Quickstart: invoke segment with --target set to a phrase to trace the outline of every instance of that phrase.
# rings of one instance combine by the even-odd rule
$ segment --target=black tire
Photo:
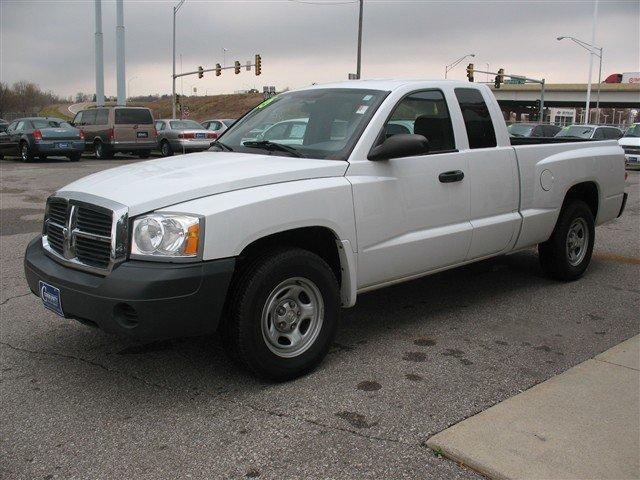
[[[160,147],[161,153],[163,157],[169,157],[173,155],[174,153],[172,148],[170,144],[167,140],[163,140],[161,143]]]
[[[68,156],[68,157],[71,162],[76,162],[80,161],[81,157],[81,154],[79,153],[75,153]]]
[[[569,200],[562,208],[557,222],[551,237],[545,242],[538,245],[539,259],[543,270],[549,277],[563,281],[574,281],[582,276],[590,263],[595,239],[595,227],[593,215],[588,205],[580,200]],[[586,232],[587,239],[575,234],[581,230]],[[573,231],[574,244],[570,237]],[[582,247],[576,246],[582,243]]]
[[[29,144],[29,143],[24,140],[20,142],[19,146],[20,156],[23,162],[29,163],[34,161],[34,155],[33,150]]]
[[[296,378],[310,371],[320,364],[333,342],[340,314],[340,297],[338,283],[332,270],[324,260],[309,251],[297,248],[285,248],[273,250],[243,266],[234,279],[228,295],[225,321],[222,327],[222,336],[227,352],[246,369],[259,377],[273,381],[284,381]],[[267,303],[271,298],[275,302],[286,302],[291,296],[287,293],[281,297],[274,297],[274,291],[284,283],[292,281],[297,283],[301,281],[313,286],[321,299],[318,318],[322,318],[321,322],[309,321],[305,334],[311,334],[301,352],[287,358],[274,352],[273,348],[287,348],[269,342],[263,333],[263,312],[267,307]],[[301,333],[305,320],[302,316],[298,321]],[[273,323],[274,335],[281,335]]]
[[[95,157],[99,160],[104,160],[113,158],[113,152],[111,148],[100,141],[96,141],[94,145]]]
[[[137,156],[142,159],[146,159],[150,157],[151,151],[149,150],[142,150],[137,153]]]

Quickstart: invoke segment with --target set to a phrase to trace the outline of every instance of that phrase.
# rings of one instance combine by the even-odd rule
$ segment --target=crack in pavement
[[[9,301],[13,299],[14,299],[27,296],[31,294],[31,291],[28,292],[23,294],[16,295],[8,298],[1,302],[0,301],[0,305],[4,305],[5,304]]]
[[[413,447],[419,447],[419,444],[412,443],[403,441],[399,439],[367,434],[343,427],[330,425],[325,424],[319,421],[271,410],[225,397],[219,393],[217,397],[221,400],[228,403],[247,408],[254,411],[281,418],[285,418],[312,425],[325,429],[342,432],[372,440],[387,442]],[[86,364],[97,367],[107,372],[124,376],[154,387],[182,394],[184,394],[186,390],[177,389],[170,386],[150,381],[133,374],[116,369],[112,369],[101,363],[78,356],[60,353],[34,350],[18,347],[6,342],[0,342],[0,344],[16,351],[29,354],[51,356],[71,360],[79,361]],[[192,399],[196,399],[196,395],[189,395]]]
[[[238,400],[223,398],[225,401],[248,408],[254,411],[264,413],[281,418],[285,418],[294,420],[327,429],[347,433],[368,439],[394,443],[412,447],[417,447],[420,445],[415,443],[406,442],[396,438],[385,437],[374,435],[370,435],[343,427],[330,425],[325,424],[319,421],[288,414],[242,402]]]
[[[79,361],[99,368],[107,372],[124,376],[141,382],[147,385],[166,389],[171,388],[154,382],[149,381],[130,373],[115,369],[111,369],[105,365],[98,362],[74,355],[64,354],[56,352],[52,352],[24,349],[26,348],[18,347],[6,342],[0,342],[0,344],[16,351],[32,354],[50,356]]]

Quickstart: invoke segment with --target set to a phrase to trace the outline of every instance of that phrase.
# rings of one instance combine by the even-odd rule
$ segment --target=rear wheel
[[[229,294],[226,322],[223,326],[223,336],[226,348],[244,367],[260,377],[275,381],[283,381],[295,378],[308,372],[317,366],[325,356],[334,338],[339,317],[340,306],[339,289],[334,273],[326,262],[315,254],[302,249],[293,248],[276,250],[255,260],[241,270]]]
[[[96,141],[94,145],[95,153],[95,157],[100,160],[109,159],[113,157],[113,152],[111,148],[100,141]]]
[[[584,273],[589,265],[592,254],[595,237],[595,228],[593,215],[588,205],[580,200],[572,200],[563,206],[556,225],[550,239],[538,246],[540,263],[546,274],[553,278],[564,281],[571,281],[580,278]]]
[[[146,159],[150,157],[151,151],[149,150],[142,150],[137,153],[137,156],[142,159]]]
[[[173,150],[169,142],[165,140],[161,143],[161,153],[163,157],[168,157],[173,155]]]
[[[81,158],[81,154],[79,153],[75,153],[68,156],[68,157],[71,162],[78,162]]]
[[[34,155],[32,149],[28,143],[29,142],[23,141],[20,144],[20,155],[23,162],[32,162],[34,159]]]

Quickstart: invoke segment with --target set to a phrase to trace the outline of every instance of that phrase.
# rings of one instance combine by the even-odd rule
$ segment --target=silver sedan
[[[207,150],[210,146],[211,142],[215,140],[217,136],[214,132],[207,131],[202,125],[195,121],[191,120],[167,119],[156,120],[155,125],[158,135],[158,146],[163,156],[167,157],[177,153],[183,153]]]

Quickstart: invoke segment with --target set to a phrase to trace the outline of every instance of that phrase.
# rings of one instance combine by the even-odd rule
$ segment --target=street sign
[[[348,79],[351,80],[358,80],[358,75],[353,73],[349,73],[348,75]]]

